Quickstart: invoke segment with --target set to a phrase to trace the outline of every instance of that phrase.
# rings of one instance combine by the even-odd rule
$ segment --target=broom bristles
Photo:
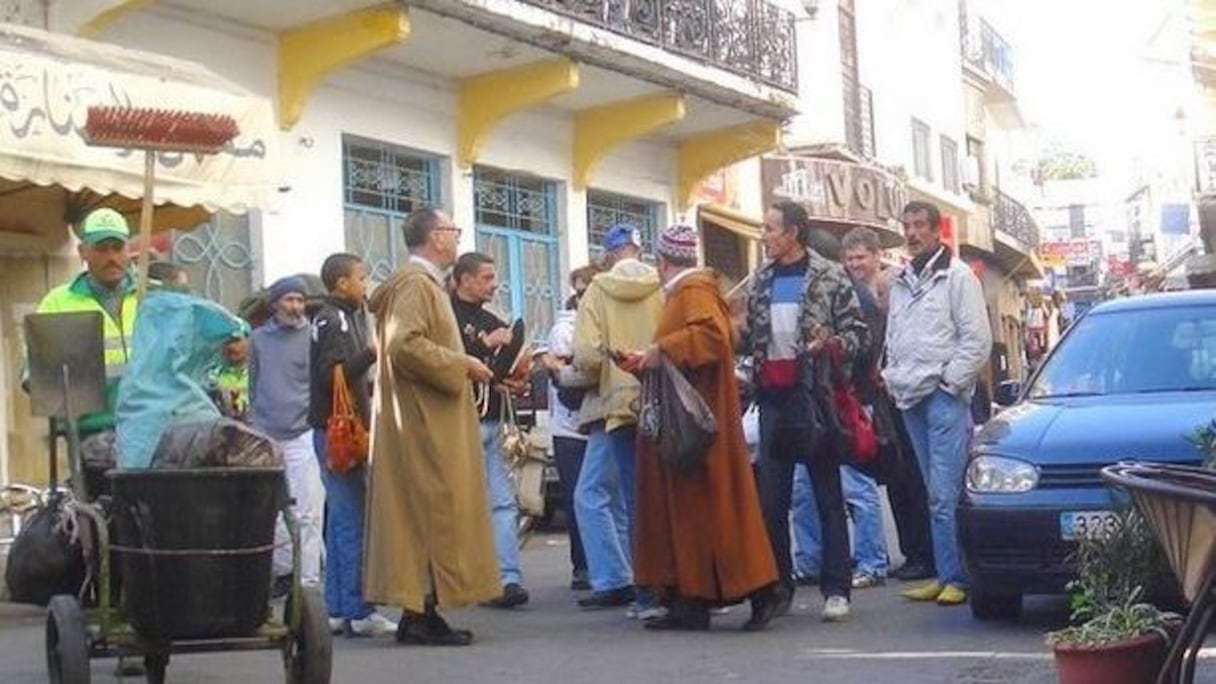
[[[240,132],[232,116],[162,109],[118,107],[89,107],[85,129],[86,141],[90,145],[161,150],[212,153],[218,152]]]

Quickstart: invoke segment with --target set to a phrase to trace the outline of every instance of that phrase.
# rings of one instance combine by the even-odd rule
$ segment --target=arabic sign
[[[882,228],[892,228],[891,222],[899,218],[907,196],[904,184],[895,176],[878,167],[826,159],[772,156],[763,158],[761,172],[765,206],[785,199],[803,204],[812,220],[843,222]]]
[[[1098,241],[1077,239],[1065,241],[1049,242],[1041,244],[1039,248],[1039,256],[1045,267],[1055,270],[1062,270],[1068,267],[1076,267],[1092,265],[1101,255],[1101,246]]]
[[[198,205],[240,213],[264,204],[264,195],[274,188],[278,170],[273,143],[278,138],[270,102],[249,94],[198,65],[189,62],[21,27],[0,26],[0,177],[46,185],[57,184],[74,191],[87,187],[101,194],[116,192],[133,199],[142,196],[143,154],[130,150],[87,146],[83,132],[89,106],[145,107],[231,115],[237,122],[241,134],[218,155],[158,153],[156,200],[188,207]]]

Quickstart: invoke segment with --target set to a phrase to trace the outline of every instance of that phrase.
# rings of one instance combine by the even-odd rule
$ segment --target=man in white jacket
[[[883,374],[888,390],[900,408],[927,487],[937,580],[902,593],[911,600],[936,601],[941,605],[958,605],[966,602],[967,583],[957,547],[955,509],[960,495],[971,432],[970,405],[978,374],[990,357],[992,335],[981,283],[964,262],[956,258],[941,240],[941,214],[934,204],[913,201],[904,208],[902,220],[911,262],[897,271],[892,281],[886,342],[887,364]]]

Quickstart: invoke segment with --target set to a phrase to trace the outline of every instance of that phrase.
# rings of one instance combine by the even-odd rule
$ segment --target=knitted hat
[[[288,294],[295,293],[306,296],[307,294],[306,287],[303,281],[296,277],[292,276],[282,278],[276,281],[270,286],[268,294],[269,298],[269,303],[273,305]]]
[[[686,224],[675,224],[663,230],[658,237],[657,244],[657,251],[659,255],[672,259],[688,261],[694,261],[698,259],[699,253],[699,239],[696,229]]]

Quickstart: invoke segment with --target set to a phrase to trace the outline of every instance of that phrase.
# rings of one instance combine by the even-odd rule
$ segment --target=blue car
[[[1013,619],[1020,614],[1023,594],[1061,594],[1073,574],[1066,561],[1078,538],[1101,532],[1110,521],[1114,500],[1098,474],[1102,467],[1125,459],[1198,464],[1204,455],[1187,438],[1216,417],[1216,291],[1208,290],[1142,296],[1100,303],[1077,321],[1025,387],[997,391],[997,403],[1006,406],[979,432],[972,446],[957,517],[962,557],[971,581],[970,604],[974,616],[981,619]]]

